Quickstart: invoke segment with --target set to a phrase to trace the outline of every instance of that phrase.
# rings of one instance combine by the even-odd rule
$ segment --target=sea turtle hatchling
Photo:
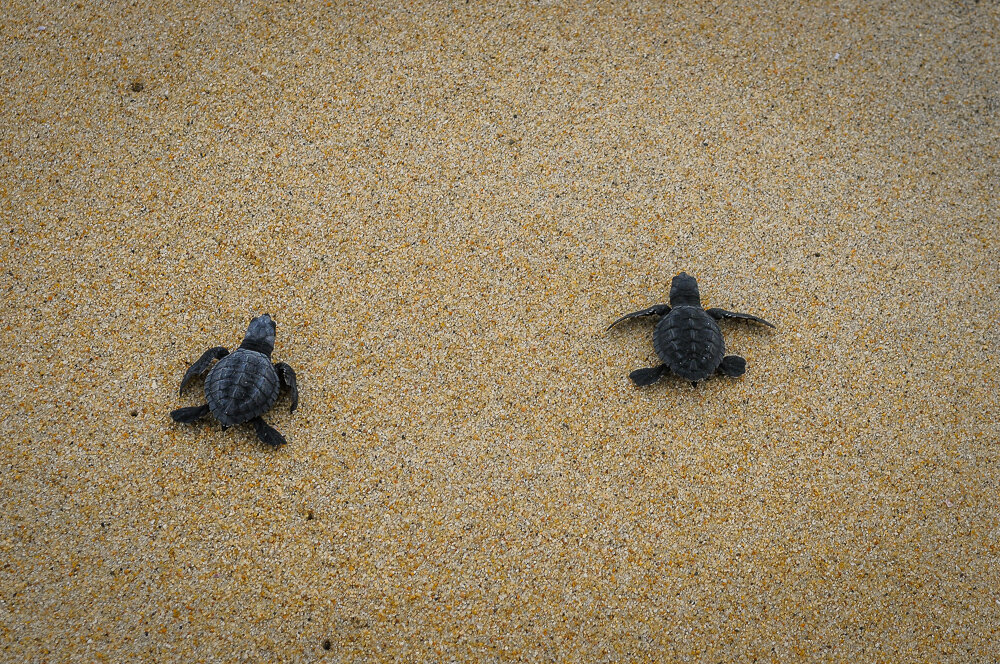
[[[281,388],[290,390],[292,413],[298,406],[298,394],[295,373],[289,365],[283,362],[272,365],[270,357],[274,347],[276,326],[270,315],[264,314],[251,320],[242,343],[232,355],[224,346],[208,349],[185,373],[180,386],[181,394],[190,380],[207,372],[204,387],[207,404],[174,410],[170,414],[172,420],[183,423],[191,423],[211,413],[218,419],[224,428],[247,422],[254,425],[257,436],[264,443],[275,447],[285,444],[286,440],[279,432],[264,422],[261,416],[269,410],[278,399]],[[221,360],[209,370],[209,366],[214,360]]]
[[[697,386],[697,382],[705,379],[717,372],[734,377],[744,375],[746,368],[746,359],[736,355],[726,355],[722,333],[716,321],[728,318],[752,320],[774,328],[776,326],[761,318],[748,314],[730,312],[719,308],[703,309],[696,279],[683,271],[672,279],[669,305],[661,304],[623,316],[609,326],[608,330],[626,319],[649,316],[661,316],[653,332],[654,349],[663,363],[656,367],[639,369],[630,373],[629,377],[638,386],[651,385],[670,370]]]

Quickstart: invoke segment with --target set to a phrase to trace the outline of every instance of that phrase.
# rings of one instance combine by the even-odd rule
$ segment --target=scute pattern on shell
[[[699,307],[682,306],[675,308],[658,322],[653,335],[654,347],[659,357],[673,372],[690,381],[701,381],[712,375],[718,369],[724,354],[724,343],[721,331],[715,320]]]
[[[268,411],[278,399],[280,388],[279,378],[269,358],[262,353],[241,348],[216,364],[205,379],[205,394],[212,413],[224,426],[231,426],[252,420]]]

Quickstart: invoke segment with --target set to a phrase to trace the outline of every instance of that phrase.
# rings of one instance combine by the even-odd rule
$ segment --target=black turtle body
[[[219,361],[211,370],[205,380],[205,395],[212,414],[225,426],[231,426],[247,422],[267,412],[278,399],[280,391],[280,380],[269,358],[260,352],[241,348]]]
[[[262,416],[275,404],[283,387],[291,391],[291,412],[297,408],[298,394],[295,373],[289,365],[282,363],[272,365],[270,357],[273,351],[275,336],[275,322],[266,314],[253,319],[239,348],[231,354],[225,347],[210,348],[187,371],[181,383],[181,393],[190,379],[207,373],[204,390],[207,403],[201,406],[177,409],[169,413],[174,421],[188,423],[193,422],[211,413],[220,421],[224,428],[244,423],[252,423],[260,440],[269,445],[278,446],[286,442],[282,435],[263,421]],[[210,365],[216,360],[220,361],[209,370]]]
[[[655,327],[653,336],[654,348],[659,357],[673,372],[690,381],[701,381],[715,373],[722,361],[725,349],[721,331],[717,323],[700,307],[683,306],[673,308],[669,314],[661,318]]]
[[[650,385],[669,370],[695,384],[717,373],[735,377],[745,373],[745,359],[735,355],[726,356],[724,341],[717,320],[731,318],[752,320],[773,327],[771,323],[752,315],[732,312],[715,308],[706,310],[702,308],[698,287],[695,278],[683,272],[672,279],[669,305],[661,304],[623,316],[610,325],[608,329],[627,319],[648,316],[661,316],[654,330],[653,339],[655,351],[662,362],[660,366],[633,371],[629,376],[636,385]]]

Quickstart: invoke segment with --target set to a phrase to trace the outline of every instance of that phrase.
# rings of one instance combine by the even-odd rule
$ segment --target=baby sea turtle
[[[623,316],[609,326],[609,330],[625,319],[656,315],[663,317],[657,322],[653,335],[654,349],[663,363],[657,367],[639,369],[630,373],[629,377],[638,386],[650,385],[658,380],[668,369],[690,381],[695,385],[716,372],[735,377],[743,375],[746,369],[745,359],[735,355],[725,356],[723,338],[716,320],[728,318],[752,320],[774,328],[774,325],[761,318],[747,314],[730,312],[719,308],[703,309],[696,279],[683,272],[672,279],[669,305],[661,304]]]
[[[261,416],[269,410],[278,399],[281,388],[287,388],[291,395],[291,413],[298,407],[298,394],[295,373],[289,365],[283,362],[272,365],[270,357],[273,351],[276,325],[267,313],[251,320],[243,341],[237,350],[231,354],[224,346],[208,349],[185,373],[180,386],[181,393],[192,378],[208,373],[204,385],[207,404],[174,410],[169,414],[175,422],[192,423],[211,412],[223,425],[223,429],[246,422],[253,423],[258,439],[267,444],[276,447],[287,443],[282,435],[263,421]],[[209,365],[216,359],[220,360],[209,372]]]

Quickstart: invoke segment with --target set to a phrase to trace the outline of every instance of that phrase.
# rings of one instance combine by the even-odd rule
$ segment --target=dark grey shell
[[[269,358],[261,352],[241,348],[219,361],[212,369],[205,380],[205,393],[211,413],[225,426],[231,426],[249,421],[267,412],[278,399],[280,388],[279,378]]]
[[[690,381],[702,381],[716,372],[724,356],[724,343],[720,328],[714,319],[700,307],[690,306],[680,306],[674,308],[658,322],[653,335],[654,347],[659,357],[673,372]]]

